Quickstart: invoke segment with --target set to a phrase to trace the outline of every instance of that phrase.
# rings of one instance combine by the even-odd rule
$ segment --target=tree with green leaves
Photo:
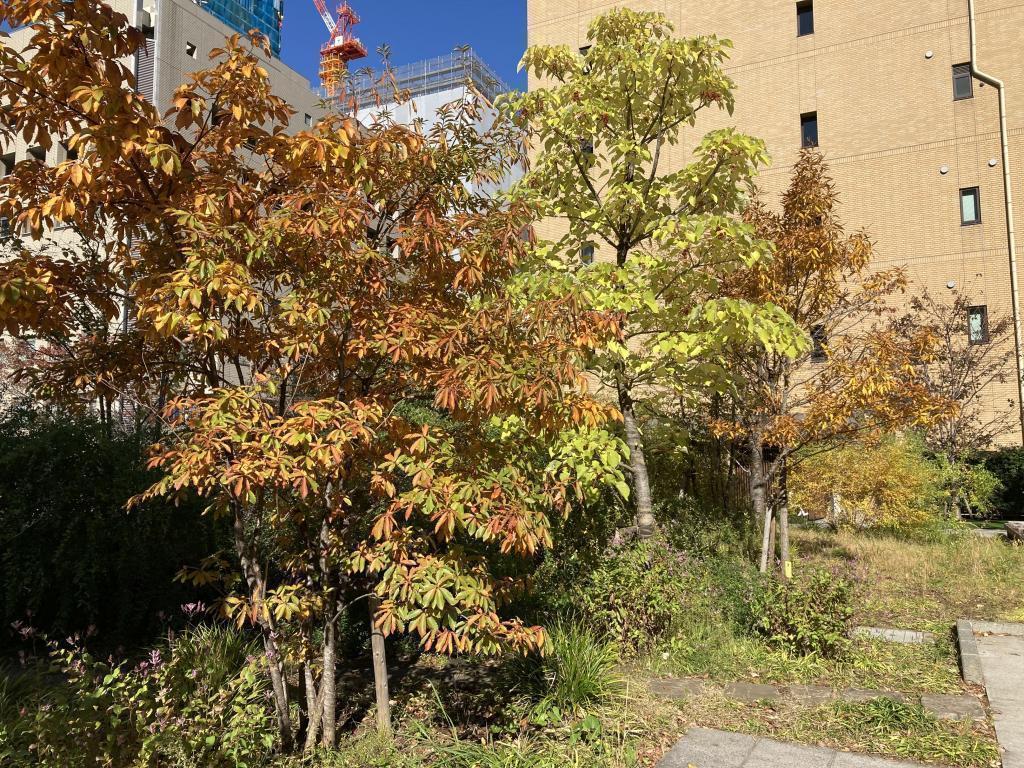
[[[684,166],[671,168],[666,155],[678,153],[683,130],[693,128],[703,111],[733,112],[733,83],[722,70],[730,44],[713,36],[678,38],[663,14],[618,8],[596,18],[589,27],[585,54],[563,46],[536,46],[527,51],[522,64],[538,81],[536,88],[505,103],[527,133],[535,153],[532,168],[515,191],[517,199],[529,202],[559,227],[557,239],[537,244],[553,272],[582,285],[592,308],[615,314],[621,321],[621,334],[592,357],[588,368],[619,406],[624,422],[638,534],[647,537],[656,528],[645,452],[644,423],[664,410],[723,386],[723,352],[737,342],[757,344],[784,354],[795,354],[803,339],[782,311],[771,305],[727,297],[719,290],[722,279],[732,271],[758,262],[770,249],[741,218],[753,175],[766,159],[763,143],[730,128],[707,133]]]
[[[616,318],[591,307],[579,289],[551,292],[524,237],[533,212],[521,202],[506,203],[477,191],[502,178],[522,156],[517,131],[503,120],[481,132],[473,99],[442,109],[428,134],[381,119],[366,127],[336,115],[297,135],[287,131],[293,111],[270,87],[264,40],[233,37],[178,89],[167,115],[141,97],[125,60],[145,42],[124,16],[98,0],[11,0],[0,6],[0,23],[32,28],[27,50],[0,47],[0,100],[8,104],[0,137],[20,135],[43,146],[59,137],[76,155],[55,167],[26,161],[0,182],[0,212],[37,242],[55,225],[66,224],[84,247],[58,250],[20,245],[0,265],[0,326],[16,337],[55,340],[68,354],[38,363],[30,377],[43,392],[81,402],[127,398],[160,429],[150,466],[163,474],[139,501],[202,497],[209,514],[229,521],[234,548],[188,572],[191,580],[227,586],[221,608],[238,625],[252,627],[262,640],[282,749],[335,744],[338,623],[354,599],[371,605],[375,656],[382,656],[383,636],[408,631],[438,653],[526,651],[544,647],[544,630],[508,613],[507,607],[526,585],[511,566],[551,545],[552,520],[607,483],[621,483],[622,448],[607,426],[616,409],[588,395],[580,370],[587,354],[617,328]],[[387,681],[378,677],[378,717],[387,726]],[[115,322],[130,298],[131,323]]]

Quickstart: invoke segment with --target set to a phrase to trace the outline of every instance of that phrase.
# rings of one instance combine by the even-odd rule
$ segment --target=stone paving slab
[[[832,702],[838,697],[838,693],[833,689],[825,686],[805,685],[790,685],[785,688],[786,697],[795,704],[806,707],[817,707]]]
[[[707,690],[707,686],[704,680],[693,678],[684,678],[680,679],[658,679],[650,681],[649,690],[654,695],[673,700],[682,700],[703,695]]]
[[[985,709],[979,700],[971,696],[932,694],[926,694],[921,696],[921,704],[926,710],[940,720],[962,721],[967,720],[983,721],[986,716]]]
[[[894,761],[874,757],[840,752],[826,748],[797,745],[747,735],[694,727],[667,753],[659,764],[659,768],[921,768],[920,764]]]
[[[1003,753],[1003,768],[1024,768],[1024,625],[996,625],[1003,629],[1013,630],[996,634],[982,634],[976,638],[990,707],[998,741]],[[975,621],[974,625],[976,633],[984,624]]]
[[[1001,622],[971,621],[970,623],[973,629],[976,634],[990,634],[1005,635],[1017,637],[1024,637],[1024,624],[1016,623]]]
[[[859,638],[877,639],[889,642],[904,644],[926,644],[934,642],[937,636],[933,633],[929,632],[900,629],[872,627],[858,627],[853,630],[852,635]]]
[[[850,688],[841,692],[841,699],[846,702],[854,703],[870,701],[876,699],[885,698],[904,703],[910,703],[910,697],[906,694],[898,692],[874,690],[870,689]]]
[[[761,701],[777,701],[782,698],[781,690],[774,686],[744,682],[732,682],[725,686],[724,693],[727,698],[752,704]]]

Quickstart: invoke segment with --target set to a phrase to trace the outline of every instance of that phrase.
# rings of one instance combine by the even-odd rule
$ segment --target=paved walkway
[[[1003,752],[1003,768],[1024,768],[1024,624],[972,622],[989,702],[999,744]]]
[[[879,758],[840,752],[831,749],[790,744],[746,735],[694,727],[672,749],[659,764],[660,768],[924,768],[916,763],[896,762]]]

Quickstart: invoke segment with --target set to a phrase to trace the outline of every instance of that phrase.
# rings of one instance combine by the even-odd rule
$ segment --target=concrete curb
[[[985,682],[981,664],[981,659],[972,623],[966,619],[957,620],[956,631],[959,653],[959,658],[962,677],[966,683],[984,686]]]

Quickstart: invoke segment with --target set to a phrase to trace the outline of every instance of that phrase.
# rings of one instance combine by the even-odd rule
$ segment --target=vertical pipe
[[[1013,325],[1014,331],[1017,379],[1018,389],[1018,404],[1022,442],[1024,442],[1024,348],[1022,348],[1022,329],[1018,282],[1010,164],[1005,94],[1005,87],[1003,81],[980,70],[976,63],[976,37],[975,0],[968,0],[968,14],[971,75],[996,88],[998,96],[1005,211],[1008,247]]]

